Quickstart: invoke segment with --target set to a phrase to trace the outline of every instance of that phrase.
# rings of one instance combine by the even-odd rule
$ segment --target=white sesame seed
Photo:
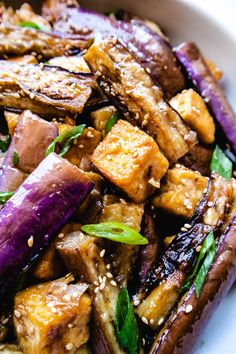
[[[39,65],[40,69],[43,70],[44,68],[44,64],[41,62]]]
[[[148,326],[148,321],[146,317],[143,316],[141,319],[143,323],[147,324]]]
[[[187,223],[186,224],[185,222],[184,227],[187,229],[191,228],[191,225]]]
[[[63,296],[63,300],[66,301],[70,301],[71,299],[70,295],[66,294]]]
[[[103,279],[101,275],[99,275],[98,279],[100,284],[103,282]]]
[[[27,242],[29,247],[31,248],[33,245],[34,241],[34,237],[31,235]]]
[[[99,283],[96,279],[93,284],[97,286],[99,286]]]
[[[203,246],[200,245],[196,247],[196,252],[200,252],[201,251],[201,247]]]
[[[69,351],[73,349],[73,344],[72,343],[67,343],[69,344],[66,344],[65,348],[68,352]]]
[[[107,160],[111,160],[112,159],[111,155],[108,154],[106,157],[107,157]]]
[[[164,322],[164,318],[162,318],[164,317],[160,318],[158,322],[158,326],[159,326]]]
[[[150,319],[150,324],[153,325],[154,323],[154,319]]]
[[[151,72],[150,68],[146,68],[147,73],[150,74]]]
[[[211,201],[210,201],[207,203],[208,207],[212,207],[213,206],[213,202]]]
[[[116,286],[117,286],[117,283],[113,280],[111,280],[110,283],[111,285]]]
[[[107,278],[113,278],[113,275],[109,272],[106,273]]]
[[[146,342],[144,337],[143,339],[142,337],[142,341],[143,345],[144,346]]]
[[[6,319],[3,319],[1,323],[4,325],[9,321],[9,318],[4,318]]]
[[[110,263],[109,265],[108,263],[106,266],[107,269],[110,269],[111,267]]]
[[[73,328],[74,325],[71,323],[69,323],[68,326],[68,328]]]
[[[23,332],[23,327],[20,323],[17,327],[17,330],[18,334],[22,334]]]
[[[84,147],[84,145],[83,144],[79,144],[79,149],[83,149]]]
[[[193,310],[193,306],[190,304],[188,304],[185,309],[186,314],[187,313],[189,313]]]
[[[58,238],[62,239],[65,235],[64,233],[59,233]]]
[[[100,285],[99,289],[102,291],[105,287],[105,282],[104,282]]]
[[[207,188],[206,187],[203,191],[203,193],[206,193],[207,192]]]
[[[15,317],[19,319],[21,317],[21,313],[17,310],[15,310],[14,313]]]
[[[144,119],[142,123],[142,125],[143,127],[147,125],[148,124],[148,120]]]
[[[100,253],[100,257],[103,258],[105,254],[106,250],[104,248]]]
[[[100,287],[96,287],[94,291],[96,295],[98,293],[100,289],[98,288]]]
[[[138,300],[136,300],[133,302],[134,306],[138,306],[140,303],[140,301]]]
[[[31,99],[34,99],[35,98],[35,94],[31,92],[29,96],[30,96]]]
[[[187,230],[185,227],[181,227],[181,231],[184,232],[188,231]]]
[[[175,166],[176,168],[180,168],[182,166],[180,164],[176,164]]]

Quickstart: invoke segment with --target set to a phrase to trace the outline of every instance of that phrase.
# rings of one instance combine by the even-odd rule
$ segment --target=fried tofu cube
[[[124,191],[137,203],[142,202],[159,187],[160,180],[165,174],[169,165],[168,161],[160,151],[153,138],[124,120],[119,120],[95,150],[91,158],[94,165],[105,177]]]
[[[208,67],[210,70],[210,71],[216,80],[220,80],[222,78],[223,74],[223,73],[219,67],[211,60],[207,58],[205,58],[206,63]]]
[[[168,212],[187,218],[191,218],[197,206],[201,199],[205,189],[208,183],[208,178],[202,176],[199,172],[191,170],[181,165],[176,165],[178,166],[168,170],[160,190],[160,195],[159,195],[153,199],[153,206],[161,208]]]
[[[140,232],[143,213],[144,213],[144,208],[143,204],[139,204],[129,203],[122,201],[121,202],[109,203],[111,204],[104,205],[101,216],[100,217],[100,222],[105,222],[114,221],[122,223],[130,227],[131,227],[137,231]]]
[[[58,66],[73,72],[82,72],[89,73],[91,72],[83,57],[73,56],[62,56],[60,57],[56,57],[49,60],[50,65]]]
[[[210,144],[214,142],[215,136],[215,126],[214,121],[208,110],[206,105],[204,101],[199,94],[192,89],[188,89],[178,94],[170,100],[171,106],[181,115],[183,119],[197,134],[199,138],[203,143]]]
[[[47,354],[56,353],[60,354],[69,353],[75,353],[77,349],[88,341],[89,335],[89,330],[88,323],[90,319],[91,307],[91,302],[90,297],[84,292],[89,288],[87,284],[80,283],[76,284],[68,284],[73,280],[73,276],[69,276],[55,281],[33,286],[18,293],[15,298],[14,305],[14,325],[18,343],[25,354]]]
[[[103,132],[106,126],[107,122],[117,111],[115,107],[113,106],[106,106],[108,107],[103,107],[91,113],[90,115],[94,126],[98,131]]]

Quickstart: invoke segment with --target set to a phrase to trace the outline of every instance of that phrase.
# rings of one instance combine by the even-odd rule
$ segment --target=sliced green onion
[[[119,119],[120,118],[119,113],[114,113],[116,114],[113,114],[109,120],[108,120],[106,124],[105,129],[106,134],[109,133],[113,126],[116,124]]]
[[[35,23],[30,21],[24,21],[19,24],[20,27],[24,27],[31,28],[39,30],[45,30],[44,27],[42,27]]]
[[[14,150],[12,158],[13,165],[16,166],[17,166],[17,165],[19,162],[19,156],[16,150]]]
[[[148,240],[135,230],[132,228],[123,224],[116,222],[103,222],[105,223],[95,224],[91,224],[82,226],[81,230],[92,236],[95,236],[104,238],[117,242],[133,245],[143,245],[148,244]]]
[[[14,192],[0,192],[0,203],[1,205],[5,204],[7,200],[11,198],[14,194]]]
[[[11,136],[9,135],[10,134],[6,135],[4,139],[0,139],[0,149],[2,152],[6,152],[10,144],[11,140]]]
[[[219,147],[217,144],[213,153],[211,162],[210,167],[212,172],[216,172],[220,174],[222,176],[227,179],[230,179],[232,176],[232,171],[233,165],[231,161],[224,153]]]
[[[128,351],[129,354],[138,354],[138,344],[139,340],[138,335],[138,329],[136,319],[134,313],[133,307],[130,301],[129,295],[127,289],[121,287],[118,297],[115,314],[115,325],[117,338],[121,346]]]
[[[87,125],[84,124],[77,126],[68,131],[61,134],[49,145],[46,151],[46,156],[55,151],[56,146],[58,143],[62,143],[61,148],[59,155],[62,156],[63,156],[67,153],[70,148],[70,145],[72,141],[82,134],[86,126]]]
[[[198,297],[199,297],[201,289],[208,271],[214,259],[216,251],[216,247],[213,230],[208,235],[203,242],[198,258],[192,273],[186,280],[184,284],[181,289],[182,293],[188,290],[192,284],[194,279],[194,281],[195,289]]]

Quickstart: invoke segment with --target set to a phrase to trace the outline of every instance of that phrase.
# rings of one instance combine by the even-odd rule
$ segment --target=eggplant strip
[[[94,78],[89,74],[73,74],[66,70],[56,67],[41,64],[39,65],[21,65],[16,63],[5,61],[0,61],[0,107],[7,107],[12,109],[21,110],[29,109],[30,111],[43,117],[53,116],[54,117],[70,115],[81,113],[92,92],[92,88],[95,84]]]
[[[210,110],[223,131],[234,153],[236,154],[236,115],[226,97],[222,88],[210,71],[198,47],[193,43],[184,43],[175,49],[176,55],[186,71],[193,84],[205,100]]]
[[[22,270],[29,265],[34,258],[49,244],[53,237],[57,233],[70,217],[92,189],[93,184],[78,168],[53,153],[43,160],[37,168],[25,181],[10,200],[6,203],[0,212],[0,268],[1,286],[0,295],[1,297],[8,287],[15,281]]]
[[[209,184],[208,191],[203,198],[198,207],[194,217],[190,222],[190,227],[185,231],[178,234],[170,244],[157,267],[154,268],[147,278],[142,290],[138,295],[134,297],[135,302],[142,301],[136,311],[141,318],[144,317],[149,321],[153,319],[151,326],[156,329],[162,321],[165,319],[169,312],[174,306],[180,295],[179,291],[193,268],[198,256],[198,249],[202,244],[204,240],[210,231],[214,231],[216,238],[226,218],[229,207],[234,195],[234,191],[232,181],[226,181],[223,177],[219,176],[213,175]]]
[[[218,243],[216,256],[211,268],[208,273],[199,298],[197,298],[194,286],[185,294],[179,303],[177,309],[173,312],[156,338],[149,353],[152,354],[185,354],[191,352],[193,346],[197,338],[222,298],[226,295],[235,280],[236,260],[236,214],[232,217],[231,221],[223,234],[220,238]]]
[[[166,156],[169,161],[174,162],[187,153],[197,142],[196,135],[182,120],[178,113],[174,111],[168,103],[164,100],[162,91],[152,80],[145,70],[127,50],[122,44],[115,39],[109,38],[99,43],[92,45],[84,57],[93,72],[97,74],[100,85],[106,95],[113,100],[116,105],[123,110],[126,118],[133,124],[142,126],[145,131],[154,138]]]
[[[163,35],[158,34],[152,30],[142,21],[136,18],[129,22],[125,21],[119,21],[113,18],[82,8],[81,6],[67,7],[66,4],[58,11],[58,3],[52,5],[52,0],[49,5],[45,4],[43,8],[43,13],[48,17],[54,18],[54,30],[66,33],[75,33],[87,39],[96,37],[97,31],[105,38],[112,35],[118,37],[143,66],[150,72],[156,83],[160,85],[169,98],[173,96],[185,87],[185,80],[174,55],[170,44]]]
[[[45,153],[47,148],[58,135],[58,130],[55,125],[44,120],[33,114],[29,111],[24,111],[20,117],[16,128],[15,129],[12,141],[4,159],[2,169],[2,173],[0,177],[0,191],[5,192],[9,191],[13,192],[20,186],[23,181],[39,164],[45,157]],[[14,166],[13,159],[14,152],[18,155],[19,161],[16,166]]]
[[[5,55],[14,54],[20,56],[29,53],[34,52],[40,55],[46,59],[52,58],[58,56],[67,55],[71,55],[84,49],[89,47],[92,41],[84,39],[79,36],[56,33],[47,32],[27,27],[23,28],[17,26],[13,26],[8,24],[0,24],[0,55]]]
[[[92,326],[93,332],[91,336],[91,340],[92,352],[96,354],[120,354],[125,352],[120,347],[117,341],[114,326],[115,309],[119,291],[119,287],[116,284],[114,279],[107,278],[107,273],[111,274],[109,269],[107,270],[104,259],[101,255],[102,248],[99,239],[84,235],[82,232],[69,234],[57,243],[57,248],[69,270],[76,275],[90,284],[91,292],[93,296],[94,312],[93,324]],[[113,286],[111,283],[113,281]]]

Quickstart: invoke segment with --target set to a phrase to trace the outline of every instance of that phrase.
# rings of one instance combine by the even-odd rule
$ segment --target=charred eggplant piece
[[[68,351],[72,354],[89,340],[89,323],[91,311],[91,300],[85,292],[89,286],[83,283],[69,284],[75,279],[71,275],[54,281],[33,286],[26,289],[18,293],[15,298],[14,311],[14,324],[18,342],[25,353],[40,354],[49,354],[54,353],[63,354]]]
[[[1,291],[1,297],[11,283],[15,281],[22,270],[26,268],[39,253],[49,244],[53,237],[61,228],[82,202],[91,190],[93,185],[91,181],[77,168],[65,160],[52,153],[45,159],[40,164],[37,168],[25,181],[10,200],[4,206],[0,213],[0,227],[1,233],[0,246],[0,263]]]
[[[108,269],[105,263],[99,239],[87,236],[80,232],[76,233],[72,233],[64,237],[61,241],[57,243],[57,248],[69,270],[74,274],[80,276],[82,279],[90,284],[91,290],[93,297],[94,310],[91,339],[91,345],[93,353],[116,354],[125,353],[120,347],[117,341],[114,328],[115,308],[119,291],[117,284],[112,275],[110,269]]]
[[[58,135],[58,128],[52,123],[50,123],[33,114],[29,111],[24,111],[21,115],[13,136],[10,146],[3,162],[2,171],[0,178],[0,191],[4,192],[9,191],[15,191],[20,186],[23,181],[39,164],[44,158],[46,149]],[[19,161],[15,166],[13,161],[14,154],[17,154]]]
[[[23,110],[28,109],[39,116],[48,118],[48,116],[54,117],[72,115],[82,112],[84,106],[90,96],[95,83],[94,78],[89,74],[73,74],[68,71],[61,68],[41,64],[39,65],[22,65],[11,62],[4,61],[0,61],[0,106],[18,110]]]
[[[8,24],[0,24],[0,56],[12,54],[20,56],[29,53],[34,52],[46,59],[52,58],[58,56],[75,54],[80,51],[90,46],[92,41],[87,40],[75,35],[69,35],[57,33],[47,32],[44,31],[26,27],[24,28],[16,26],[12,26]]]
[[[185,166],[195,171],[201,172],[200,173],[204,176],[210,176],[211,173],[210,168],[210,164],[212,157],[213,152],[213,148],[211,147],[206,147],[200,144],[196,144],[186,155],[181,158],[180,163],[181,163]]]
[[[175,51],[177,57],[185,69],[189,77],[198,91],[206,101],[210,110],[224,133],[235,155],[236,153],[236,116],[226,97],[224,92],[220,85],[213,76],[210,71],[198,47],[193,43],[184,43],[177,47]]]
[[[110,18],[101,14],[87,10],[79,6],[70,8],[65,6],[64,7],[55,17],[55,7],[51,7],[52,17],[57,18],[54,27],[55,30],[67,33],[76,33],[87,38],[95,36],[96,32],[100,32],[103,38],[113,35],[119,38],[131,52],[151,74],[155,81],[160,84],[167,96],[171,97],[185,87],[185,81],[172,50],[170,43],[161,35],[151,29],[142,21],[136,18],[131,19],[129,22],[125,21],[118,21],[114,18]],[[44,6],[43,13],[49,15],[49,7]]]
[[[208,273],[199,298],[197,298],[194,286],[185,294],[179,303],[177,308],[171,315],[160,332],[155,339],[149,354],[183,354],[191,352],[193,346],[201,331],[205,326],[210,317],[221,300],[227,293],[233,284],[235,279],[236,259],[236,217],[235,213],[224,233],[220,237],[218,243],[216,256],[211,268]]]
[[[113,100],[115,105],[122,109],[127,119],[133,124],[141,126],[145,131],[153,137],[160,147],[169,161],[174,162],[187,153],[197,142],[196,135],[184,122],[181,118],[164,99],[161,89],[152,80],[145,70],[128,51],[122,44],[115,39],[110,38],[92,45],[84,57],[93,72],[97,74],[100,85],[106,95]]]
[[[185,280],[193,268],[198,256],[198,249],[210,231],[214,231],[216,237],[217,237],[226,218],[229,206],[233,198],[233,188],[232,181],[226,181],[223,177],[219,176],[213,175],[206,193],[196,211],[195,215],[188,225],[188,228],[177,235],[167,248],[158,265],[150,273],[142,289],[138,295],[134,297],[135,301],[143,301],[137,308],[137,312],[140,317],[146,319],[153,328],[157,328],[164,320],[169,312],[173,308],[180,296],[180,290],[183,285]]]

